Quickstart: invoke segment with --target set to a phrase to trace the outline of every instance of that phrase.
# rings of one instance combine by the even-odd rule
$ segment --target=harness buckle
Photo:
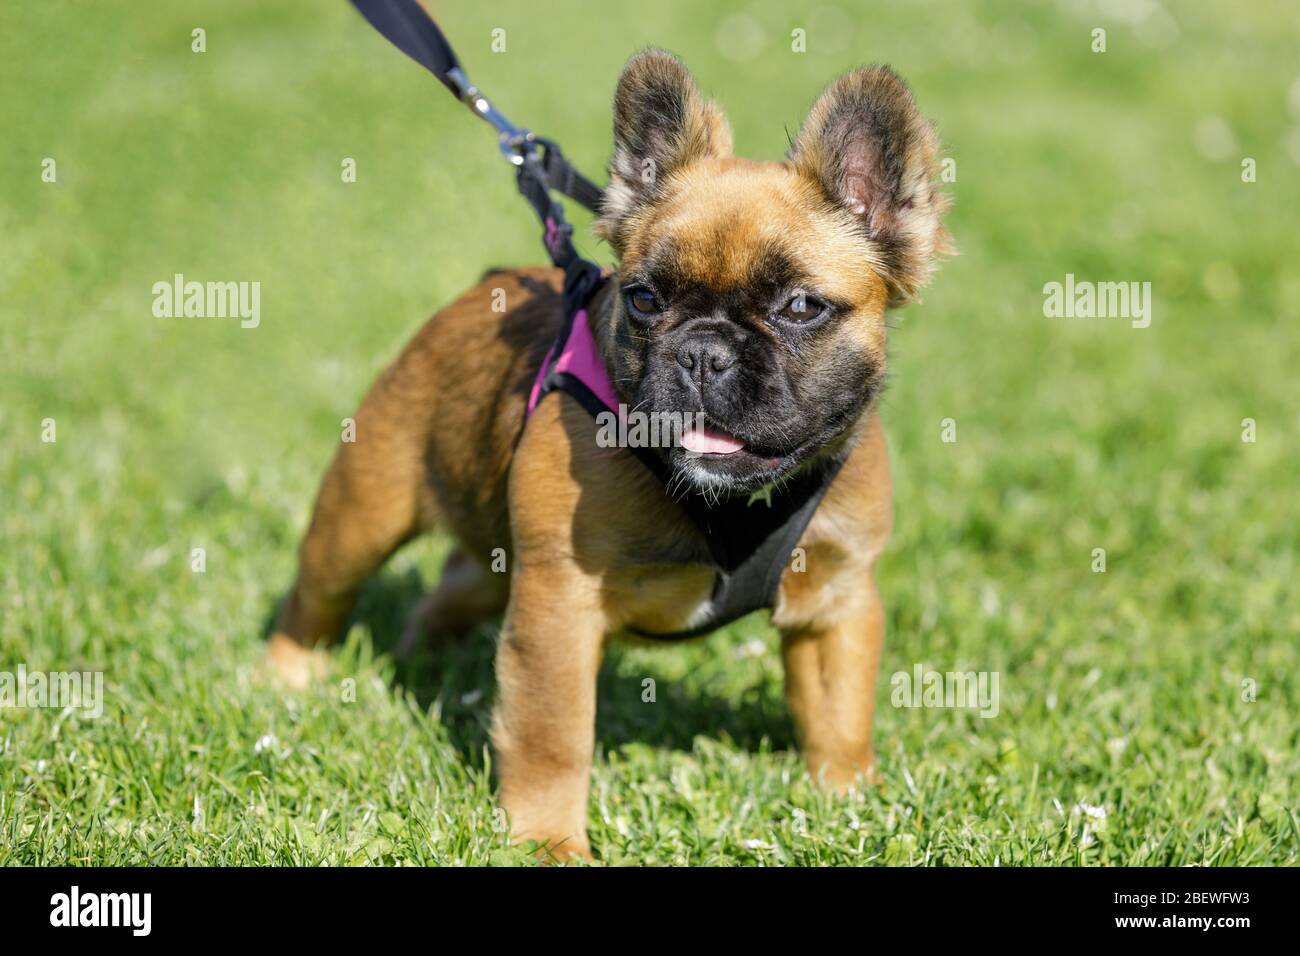
[[[499,149],[503,157],[513,165],[522,167],[536,148],[536,140],[534,135],[530,130],[520,129],[513,133],[501,132],[499,139]]]

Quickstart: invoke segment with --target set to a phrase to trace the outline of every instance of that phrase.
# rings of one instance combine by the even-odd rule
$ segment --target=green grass
[[[695,864],[1295,864],[1300,844],[1300,606],[1299,281],[1296,277],[1300,95],[1294,54],[1300,22],[1289,3],[1166,3],[1174,22],[1128,23],[1080,5],[848,3],[815,15],[788,3],[609,3],[602,9],[520,2],[436,6],[472,77],[513,117],[557,138],[584,169],[597,173],[609,152],[609,100],[622,60],[647,42],[678,51],[731,115],[739,153],[776,159],[822,84],[861,61],[888,60],[910,81],[959,165],[951,224],[960,247],[921,304],[895,319],[884,417],[895,465],[897,530],[881,567],[888,625],[876,733],[884,784],[849,799],[823,796],[804,775],[783,701],[775,633],[757,616],[691,647],[613,649],[602,674],[590,827],[600,861]],[[326,684],[312,694],[285,695],[259,679],[262,628],[294,570],[294,550],[342,419],[420,321],[491,265],[539,262],[538,231],[485,130],[339,2],[27,2],[0,11],[0,236],[0,670],[103,670],[107,710],[96,721],[50,709],[0,710],[0,860],[23,864],[530,863],[493,825],[494,785],[487,736],[494,632],[400,668],[388,656],[404,613],[436,575],[445,540],[421,541],[400,554],[372,584]],[[1041,287],[1065,276],[1153,282],[1153,325],[1043,318]],[[173,275],[262,282],[262,324],[152,317],[151,285]],[[1000,673],[1000,714],[890,707],[889,676],[915,666]],[[1221,116],[1235,139],[1220,159],[1197,144],[1197,125]],[[723,56],[753,34],[761,49],[741,62]],[[793,28],[808,29],[808,54],[788,52]],[[1089,52],[1092,27],[1108,28],[1108,52]],[[359,182],[340,183],[342,157],[358,160]],[[207,53],[190,53],[190,30],[207,29]],[[1241,157],[1257,159],[1258,182],[1241,182]],[[190,572],[191,548],[206,548],[206,573]],[[492,28],[507,30],[504,55],[488,50]],[[40,181],[42,158],[56,158],[58,182]],[[958,442],[940,441],[942,419],[957,420]],[[641,703],[643,678],[657,680],[657,703]],[[57,443],[40,441],[44,418],[57,420]],[[1242,419],[1256,419],[1258,442],[1241,441]],[[1106,573],[1091,572],[1093,548],[1107,550]]]

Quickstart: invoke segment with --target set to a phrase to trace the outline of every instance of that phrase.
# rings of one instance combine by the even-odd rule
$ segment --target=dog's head
[[[619,81],[614,107],[615,148],[597,232],[611,243],[620,259],[613,373],[637,410],[704,416],[705,428],[688,430],[667,454],[674,471],[695,487],[717,493],[753,490],[782,477],[843,441],[879,392],[886,372],[884,310],[910,300],[928,278],[948,239],[940,220],[947,199],[930,185],[938,162],[936,137],[901,80],[885,66],[866,67],[838,79],[817,100],[785,162],[758,162],[732,157],[730,131],[719,108],[702,98],[688,72],[671,54],[651,49],[632,58]]]

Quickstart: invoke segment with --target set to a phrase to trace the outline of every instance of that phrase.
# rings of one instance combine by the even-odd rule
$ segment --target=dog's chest
[[[614,631],[637,631],[649,634],[669,634],[690,630],[708,617],[712,609],[712,598],[715,582],[715,569],[707,564],[692,563],[688,564],[666,563],[639,565],[622,570],[611,576],[606,583],[608,602],[617,616],[611,623]]]

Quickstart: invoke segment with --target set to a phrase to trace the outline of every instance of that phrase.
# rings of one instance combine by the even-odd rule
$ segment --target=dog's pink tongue
[[[736,438],[711,429],[706,426],[702,426],[698,428],[693,427],[686,430],[682,433],[682,445],[687,451],[698,454],[731,454],[744,448],[744,443]]]

